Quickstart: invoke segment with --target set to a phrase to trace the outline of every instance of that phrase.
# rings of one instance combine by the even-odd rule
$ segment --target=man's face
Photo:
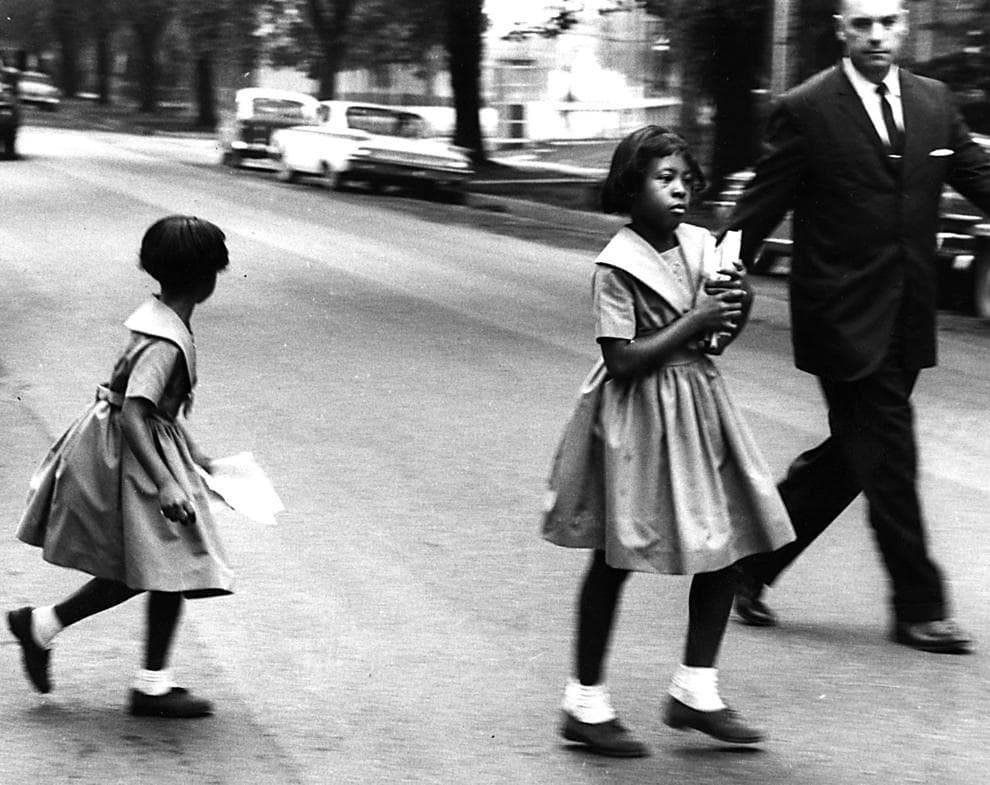
[[[847,0],[841,4],[841,12],[835,16],[837,36],[844,43],[847,53],[856,69],[870,80],[879,83],[898,56],[908,29],[907,12],[901,0]]]

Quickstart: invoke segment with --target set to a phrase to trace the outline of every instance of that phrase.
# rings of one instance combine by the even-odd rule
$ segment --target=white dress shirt
[[[880,97],[876,91],[878,85],[865,78],[853,65],[848,57],[842,60],[843,69],[857,93],[867,112],[880,138],[889,146],[890,142],[883,119],[880,101]],[[891,107],[895,124],[902,132],[904,129],[904,120],[899,77],[899,70],[896,65],[892,65],[883,81],[887,88],[887,99]]]

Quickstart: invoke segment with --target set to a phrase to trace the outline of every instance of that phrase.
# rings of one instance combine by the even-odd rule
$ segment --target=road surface
[[[221,170],[211,143],[197,139],[128,136],[26,127],[21,159],[0,168],[0,514],[9,537],[0,540],[0,606],[55,602],[84,578],[43,563],[38,552],[12,539],[28,478],[50,443],[85,407],[126,339],[121,322],[154,286],[135,264],[143,229],[165,213],[193,213],[217,222],[227,232],[232,261],[214,296],[194,314],[201,377],[191,428],[214,456],[250,450],[267,470],[288,508],[273,528],[226,516],[220,524],[240,581],[233,597],[189,603],[172,664],[183,683],[217,702],[215,717],[184,724],[131,719],[121,710],[141,650],[142,604],[139,599],[64,632],[53,651],[54,692],[45,698],[30,692],[20,673],[18,648],[0,631],[0,783],[216,783],[220,785],[348,783],[708,783],[982,783],[987,761],[985,716],[990,699],[988,573],[990,329],[964,316],[944,317],[940,368],[924,373],[916,396],[925,503],[933,550],[946,571],[956,615],[978,640],[977,655],[957,658],[923,654],[889,643],[885,579],[859,504],[853,507],[781,581],[771,598],[783,621],[776,631],[731,625],[722,656],[721,685],[729,702],[770,729],[769,743],[742,751],[663,727],[658,707],[683,645],[688,579],[642,575],[629,582],[609,665],[608,682],[621,717],[651,745],[653,757],[631,761],[602,760],[565,746],[556,735],[558,704],[570,664],[574,596],[587,554],[546,545],[536,535],[546,470],[578,385],[595,357],[588,306],[590,264],[603,236],[593,227],[552,227],[519,215],[279,183],[269,172]],[[791,368],[785,298],[780,282],[761,280],[753,322],[721,364],[775,472],[824,435],[824,415],[814,381]]]

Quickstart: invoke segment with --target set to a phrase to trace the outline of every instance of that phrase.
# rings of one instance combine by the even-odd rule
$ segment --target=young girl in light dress
[[[693,194],[703,187],[703,175],[683,139],[663,128],[650,125],[627,136],[616,148],[602,196],[605,210],[631,217],[597,258],[593,281],[595,329],[602,356],[586,381],[553,463],[543,530],[544,538],[562,546],[594,549],[578,599],[575,672],[564,693],[562,736],[603,755],[636,757],[649,751],[616,717],[603,681],[604,661],[623,584],[631,571],[693,575],[689,598],[687,637],[683,661],[674,674],[664,708],[664,723],[677,728],[693,728],[730,743],[755,743],[765,735],[724,704],[718,692],[716,660],[735,592],[735,562],[751,554],[773,550],[793,539],[793,532],[771,476],[708,352],[720,351],[741,331],[752,294],[737,266],[712,280],[702,273],[715,251],[715,240],[706,229],[681,222]],[[711,335],[721,335],[717,346],[708,342]]]
[[[50,691],[49,659],[52,640],[63,628],[147,591],[147,632],[144,661],[130,693],[129,712],[135,715],[194,718],[212,713],[211,703],[174,684],[166,664],[185,598],[230,594],[232,578],[209,507],[207,492],[196,467],[209,468],[209,462],[187,432],[181,418],[188,413],[196,380],[196,354],[190,322],[195,307],[213,294],[218,274],[229,262],[224,233],[212,223],[195,217],[171,216],[158,221],[145,232],[140,251],[140,266],[161,285],[160,294],[142,304],[124,323],[131,335],[107,383],[98,386],[94,402],[54,445],[32,478],[27,505],[16,534],[22,541],[42,548],[46,561],[93,575],[92,579],[60,603],[39,608],[25,607],[7,613],[8,626],[21,646],[23,666],[32,685],[43,694]]]

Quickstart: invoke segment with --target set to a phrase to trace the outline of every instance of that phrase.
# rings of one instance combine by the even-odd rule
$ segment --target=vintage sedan
[[[990,320],[990,219],[948,186],[943,193],[938,234],[936,260],[941,306],[971,312],[986,320]],[[789,214],[778,228],[768,236],[753,263],[752,272],[759,274],[788,274],[792,244]],[[722,223],[727,219],[735,203],[753,175],[752,170],[745,170],[728,176],[718,197],[710,203],[717,219]],[[974,139],[990,154],[990,136],[974,134]]]
[[[18,82],[18,94],[22,104],[35,106],[53,112],[59,108],[61,99],[61,92],[55,85],[51,76],[45,73],[34,71],[25,71],[20,74]]]
[[[222,163],[229,166],[239,166],[246,160],[269,160],[272,156],[271,138],[274,131],[281,128],[316,122],[319,103],[313,96],[300,92],[262,88],[245,88],[237,91],[233,106],[222,112],[218,132]]]
[[[328,187],[336,189],[350,183],[361,182],[378,191],[387,185],[397,185],[458,200],[462,197],[461,185],[472,173],[471,163],[465,151],[441,139],[430,137],[428,123],[421,115],[408,109],[342,101],[322,101],[318,113],[319,122],[315,125],[306,124],[277,130],[272,135],[273,154],[283,180],[292,181],[301,175],[321,177]]]

